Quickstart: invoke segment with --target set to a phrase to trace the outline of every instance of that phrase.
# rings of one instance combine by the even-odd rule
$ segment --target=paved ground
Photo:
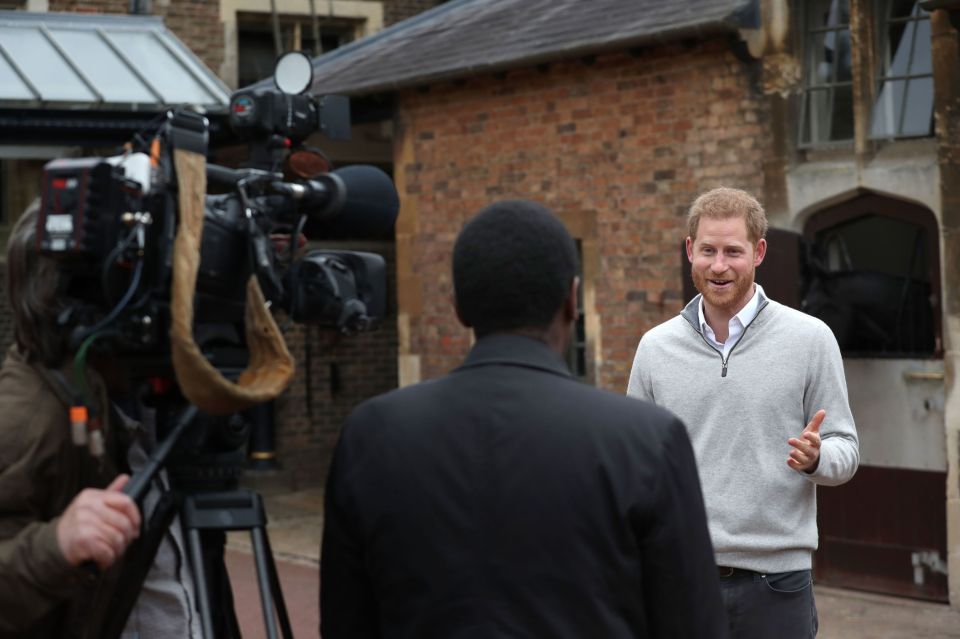
[[[281,583],[296,639],[318,639],[319,545],[322,523],[322,494],[318,489],[265,496],[269,521],[268,532],[281,578]],[[960,614],[943,605],[817,586],[815,591],[820,618],[819,639],[960,639]],[[248,537],[243,533],[231,533],[228,542],[227,562],[231,575],[240,623],[244,630],[244,639],[261,639],[265,634]]]
[[[268,533],[295,639],[319,639],[319,549],[322,526],[322,491],[314,490],[272,495],[265,493],[265,506],[268,518]],[[227,567],[230,572],[238,619],[245,639],[266,639],[265,628],[248,532],[235,532],[228,535]]]
[[[282,590],[294,637],[298,639],[319,639],[319,612],[318,608],[319,578],[318,566],[277,560],[277,564]],[[244,639],[263,639],[267,638],[252,555],[244,551],[227,550],[226,561],[235,598],[237,617],[241,627]],[[277,636],[281,636],[278,629]]]
[[[819,639],[960,639],[960,614],[943,605],[832,588],[816,586],[815,593],[820,621]]]

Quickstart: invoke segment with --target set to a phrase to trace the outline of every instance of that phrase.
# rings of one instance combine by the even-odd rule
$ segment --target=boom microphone
[[[317,186],[319,191],[327,191],[325,198],[338,197],[328,192],[334,188],[341,189],[342,202],[330,216],[310,217],[304,229],[308,236],[331,238],[383,237],[392,232],[399,209],[399,198],[393,183],[389,176],[379,168],[367,165],[353,165],[336,170],[324,177],[334,177],[332,181],[310,181],[311,185]],[[331,183],[338,183],[332,188]]]
[[[320,175],[313,179],[285,182],[279,179],[280,175],[256,169],[234,169],[208,164],[206,168],[208,179],[221,184],[234,186],[245,180],[266,180],[275,192],[282,193],[299,202],[300,210],[307,214],[308,220],[303,230],[307,235],[332,239],[387,236],[392,232],[399,208],[399,198],[391,178],[379,168],[368,165],[353,165]]]

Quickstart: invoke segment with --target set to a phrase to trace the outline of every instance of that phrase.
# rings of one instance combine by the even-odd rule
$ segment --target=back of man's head
[[[526,200],[509,200],[493,204],[483,209],[466,223],[458,237],[453,251],[453,276],[457,308],[460,319],[480,337],[492,333],[547,329],[570,293],[570,287],[576,275],[577,259],[575,243],[560,219],[544,206]]]

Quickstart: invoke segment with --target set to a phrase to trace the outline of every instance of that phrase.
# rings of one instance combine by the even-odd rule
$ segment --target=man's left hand
[[[794,470],[810,473],[815,471],[819,463],[821,440],[819,429],[825,417],[825,410],[821,409],[816,413],[799,438],[791,438],[787,441],[792,448],[787,463]]]

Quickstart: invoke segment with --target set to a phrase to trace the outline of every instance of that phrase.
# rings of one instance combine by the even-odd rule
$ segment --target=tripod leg
[[[221,530],[204,530],[187,527],[189,550],[192,564],[200,567],[194,571],[196,586],[196,593],[204,639],[241,639],[241,632],[236,615],[229,577],[224,560],[225,535]]]
[[[207,586],[207,579],[204,562],[200,531],[194,528],[187,529],[188,545],[195,582],[195,589],[200,610],[201,622],[204,639],[216,639],[213,630],[213,623],[209,590]]]
[[[274,616],[274,599],[271,587],[270,572],[268,565],[268,555],[266,554],[265,535],[263,528],[255,527],[250,530],[258,579],[258,583],[266,631],[268,639],[277,639],[276,630],[276,622]]]
[[[292,639],[292,632],[266,533],[266,518],[260,495],[246,491],[230,491],[218,493],[203,493],[188,496],[184,501],[183,521],[188,537],[188,543],[192,562],[202,567],[193,574],[198,580],[197,593],[205,639],[237,638],[241,636],[234,609],[228,575],[223,559],[225,530],[250,530],[266,634],[269,639],[277,639],[277,613],[285,639]],[[219,596],[215,600],[210,599],[214,592]],[[227,614],[213,616],[218,612]]]
[[[263,537],[263,544],[265,548],[265,554],[269,571],[270,584],[273,594],[282,632],[284,639],[293,639],[293,635],[277,571],[267,533],[264,530]]]

